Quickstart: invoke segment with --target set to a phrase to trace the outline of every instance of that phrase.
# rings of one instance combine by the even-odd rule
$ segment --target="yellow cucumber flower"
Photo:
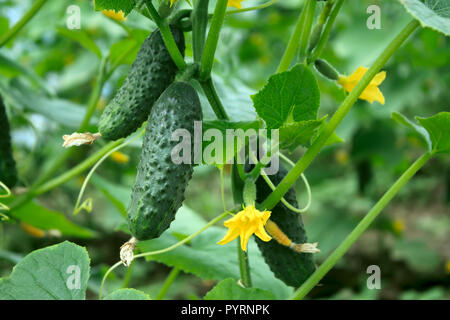
[[[123,164],[128,162],[129,160],[129,156],[121,152],[117,151],[114,151],[110,156],[112,160],[118,163],[122,163]]]
[[[247,244],[252,234],[254,234],[264,241],[270,241],[271,237],[267,233],[264,227],[272,212],[268,211],[261,212],[252,205],[246,207],[236,215],[223,223],[229,229],[223,239],[218,242],[218,244],[223,245],[229,243],[240,235],[241,247],[243,251],[247,251]]]
[[[238,9],[241,9],[242,7],[241,2],[245,0],[228,0],[228,6],[234,7]]]
[[[126,19],[126,18],[123,11],[121,10],[117,12],[116,11],[112,9],[108,10],[104,9],[106,10],[102,10],[102,13],[106,16],[117,21],[125,21]]]
[[[384,105],[385,99],[382,93],[378,87],[384,80],[386,76],[386,72],[382,71],[377,74],[371,81],[361,94],[359,98],[370,102],[377,101]],[[368,69],[364,67],[360,66],[352,75],[348,76],[340,76],[337,82],[343,87],[346,91],[351,92],[356,85],[367,71]]]

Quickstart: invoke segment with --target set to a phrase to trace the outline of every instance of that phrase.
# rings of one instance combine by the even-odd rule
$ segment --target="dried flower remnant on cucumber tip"
[[[64,141],[63,145],[62,146],[66,148],[74,146],[89,145],[93,143],[97,139],[101,137],[101,133],[95,133],[93,134],[88,132],[84,133],[79,133],[75,132],[70,135],[65,135],[62,137]]]
[[[123,264],[127,267],[129,267],[131,263],[134,259],[134,253],[133,253],[138,240],[134,237],[132,237],[132,238],[121,246],[120,251],[120,258]]]

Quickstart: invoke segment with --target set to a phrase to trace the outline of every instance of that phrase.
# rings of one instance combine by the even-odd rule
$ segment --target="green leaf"
[[[0,73],[5,74],[10,77],[13,77],[21,74],[27,77],[30,81],[38,86],[42,89],[48,94],[53,94],[53,90],[48,87],[47,85],[34,71],[24,67],[20,64],[13,60],[1,54],[0,55]]]
[[[317,120],[313,120],[303,121],[286,124],[279,128],[280,149],[288,149],[292,152],[297,146],[302,145],[306,147],[309,147],[312,138],[315,134],[319,127],[321,126],[324,119]]]
[[[398,241],[394,246],[392,252],[394,259],[406,261],[411,268],[419,272],[424,273],[431,273],[439,268],[441,262],[438,254],[426,243],[421,240],[413,240],[403,239]]]
[[[89,275],[90,265],[90,260],[86,249],[70,242],[66,241],[59,244],[33,251],[21,260],[14,268],[10,276],[5,278],[0,278],[0,300],[78,300],[85,299],[85,293],[87,286]]]
[[[428,118],[415,117],[417,120],[427,131],[429,133],[432,144],[432,151],[437,154],[440,153],[450,153],[450,112],[441,112],[436,115]]]
[[[115,184],[103,178],[98,175],[94,174],[91,179],[92,183],[99,189],[100,189],[105,196],[109,199],[118,210],[125,219],[127,213],[126,209],[130,200],[131,188],[126,186]]]
[[[48,98],[39,94],[28,87],[18,79],[13,79],[7,87],[0,82],[0,91],[3,95],[5,97],[13,102],[15,106],[23,108],[29,111],[41,114],[47,118],[70,128],[76,129],[83,119],[86,112],[86,108],[71,101],[57,98]],[[91,123],[97,123],[97,118],[92,116]]]
[[[131,12],[135,5],[136,0],[126,0],[128,1],[120,0],[95,0],[95,10],[97,11],[105,9],[110,10],[108,9],[113,9],[116,11],[123,11],[125,15],[126,15]]]
[[[421,126],[418,125],[411,121],[405,116],[402,114],[398,112],[393,112],[391,116],[393,120],[411,129],[412,129],[422,137],[431,151],[432,147],[432,143],[430,137],[430,136],[427,130]]]
[[[171,251],[162,254],[147,256],[147,260],[154,260],[170,266],[176,266],[185,272],[194,274],[203,279],[211,279],[220,280],[231,278],[238,280],[240,275],[237,257],[237,250],[235,241],[223,246],[216,244],[226,234],[226,229],[222,227],[211,227],[189,242],[189,245],[183,245]],[[140,241],[137,247],[143,252],[147,252],[166,248],[178,242],[181,235],[187,235],[197,231],[206,224],[206,221],[193,211],[186,208],[177,213],[177,217],[168,230],[164,233],[159,238],[147,241]],[[273,292],[277,299],[287,299],[293,290],[275,277],[265,262],[254,240],[251,239],[248,246],[249,258],[251,268],[253,284],[255,287]]]
[[[263,89],[256,94],[252,96],[255,109],[258,114],[266,122],[268,129],[279,128],[288,123],[304,121],[317,119],[317,114],[320,102],[320,92],[314,74],[305,65],[299,64],[288,71],[277,74],[270,77],[268,82]]]
[[[255,288],[244,288],[237,284],[237,281],[231,278],[229,278],[220,282],[210,291],[205,295],[204,299],[207,300],[274,300],[275,298],[272,292]]]
[[[139,29],[133,29],[131,33],[132,37],[129,37],[119,41],[111,45],[110,50],[110,54],[109,58],[113,66],[117,66],[121,64],[132,64],[134,61],[142,43],[143,43],[148,35],[148,31]]]
[[[448,36],[450,35],[450,0],[426,0],[425,3],[418,0],[399,0],[410,14],[417,20],[418,20],[423,27],[428,27],[432,29],[442,33]]]
[[[0,17],[0,36],[7,32],[9,28],[9,20],[5,17]]]
[[[73,236],[81,238],[91,238],[97,235],[95,232],[77,225],[66,218],[62,213],[50,210],[34,202],[28,202],[28,203],[7,213],[11,216],[40,229],[45,230],[59,230],[63,236]],[[6,202],[6,199],[2,199],[2,202]],[[12,200],[7,198],[8,202]]]
[[[121,288],[123,289],[118,289],[109,294],[102,299],[104,300],[151,300],[149,295],[141,291],[135,289],[125,288]]]
[[[69,30],[69,29],[61,27],[57,29],[58,33],[66,37],[79,43],[86,48],[95,54],[101,59],[102,58],[102,54],[100,49],[97,45],[94,40],[91,39],[91,38],[86,31],[82,30]]]

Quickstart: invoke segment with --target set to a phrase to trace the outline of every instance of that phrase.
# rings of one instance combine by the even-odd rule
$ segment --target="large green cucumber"
[[[194,121],[202,121],[202,112],[199,98],[194,88],[185,82],[176,82],[169,86],[158,99],[154,105],[149,117],[143,142],[142,151],[136,179],[132,192],[130,204],[127,211],[127,218],[130,232],[139,240],[146,240],[158,237],[169,227],[184,199],[184,193],[193,172]],[[191,162],[187,164],[175,164],[172,160],[171,154],[174,147],[178,145],[180,141],[171,141],[171,136],[178,129],[185,129],[190,135]]]
[[[103,138],[110,140],[116,140],[127,136],[137,130],[147,118],[155,101],[162,93],[174,80],[178,70],[169,53],[164,43],[160,30],[156,29],[144,42],[139,51],[127,77],[115,96],[105,108],[99,120],[98,128]],[[171,26],[171,30],[180,52],[184,55],[185,45],[184,33],[177,26]]]
[[[0,180],[7,186],[11,188],[18,182],[17,173],[15,161],[13,157],[11,142],[10,132],[10,128],[5,108],[2,97],[0,95]]]
[[[268,264],[274,275],[288,285],[296,287],[300,286],[315,270],[315,266],[313,260],[313,254],[309,253],[298,253],[287,247],[280,244],[273,239],[268,242],[265,242],[255,237],[257,243],[267,264]],[[270,219],[275,222],[286,235],[295,243],[306,243],[307,239],[306,232],[300,214],[291,211],[284,205],[281,202],[271,210]],[[256,184],[257,188],[257,202],[263,202],[272,191],[261,176],[257,180]],[[277,186],[287,173],[286,169],[280,164],[279,172],[275,175],[268,176],[276,186]],[[290,189],[283,197],[293,206],[297,207],[297,203],[294,190]]]

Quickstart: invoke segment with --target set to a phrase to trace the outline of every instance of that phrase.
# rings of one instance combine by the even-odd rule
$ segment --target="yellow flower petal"
[[[241,9],[242,7],[241,2],[245,0],[229,0],[227,5],[233,7],[238,8],[236,9]]]
[[[255,233],[255,235],[261,239],[261,240],[266,242],[271,240],[272,239],[268,233],[266,231],[264,227],[260,227]]]
[[[106,16],[117,21],[125,21],[126,19],[126,18],[123,11],[119,10],[121,11],[116,12],[116,11],[112,9],[108,10],[104,9],[106,10],[102,10],[102,13]]]
[[[359,98],[370,102],[377,101],[384,105],[385,99],[382,93],[378,87],[386,78],[386,72],[382,71],[377,74],[371,81],[361,94]],[[367,71],[368,69],[364,67],[360,66],[355,71],[352,75],[348,76],[341,76],[337,81],[346,91],[351,92]]]
[[[386,72],[385,71],[381,71],[383,72],[380,72],[372,79],[371,84],[378,86],[379,85],[385,80],[386,76]]]
[[[239,230],[237,229],[229,229],[223,239],[222,239],[217,243],[221,245],[222,245],[226,244],[230,242],[239,236]]]
[[[370,101],[368,102],[373,103],[373,101],[377,101],[383,104],[385,103],[385,99],[382,93],[379,89],[379,88],[375,86],[369,85],[363,92],[360,96],[359,98],[365,100]]]
[[[123,164],[128,162],[129,160],[129,156],[121,152],[117,151],[115,152],[113,152],[110,156],[112,160],[118,163],[122,163]]]

